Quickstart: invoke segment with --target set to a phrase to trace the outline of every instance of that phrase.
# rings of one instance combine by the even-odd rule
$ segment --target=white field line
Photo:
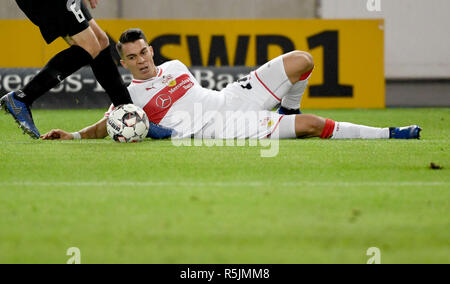
[[[337,187],[366,186],[420,186],[426,187],[441,186],[450,186],[450,182],[426,182],[422,181],[400,182],[391,181],[383,182],[373,182],[369,181],[365,182],[322,182],[318,181],[290,182],[280,183],[250,182],[176,182],[164,181],[160,182],[156,181],[138,182],[129,181],[111,182],[57,182],[40,182],[26,181],[24,182],[0,182],[0,187],[264,187],[268,186],[285,187],[310,187],[314,186]]]

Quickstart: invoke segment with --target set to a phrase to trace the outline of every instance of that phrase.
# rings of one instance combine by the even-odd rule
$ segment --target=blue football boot
[[[413,126],[401,127],[393,127],[389,128],[390,132],[390,138],[393,139],[420,139],[420,132],[423,129],[416,125],[411,125]]]
[[[12,92],[4,96],[0,100],[0,107],[2,108],[13,117],[23,131],[30,136],[35,139],[40,139],[40,134],[34,123],[31,112],[28,106],[24,103],[18,100],[13,95],[22,91]]]
[[[150,122],[149,133],[148,131],[147,138],[158,139],[165,139],[169,138],[176,133],[175,132],[173,129],[172,129],[161,126],[152,122]]]
[[[297,115],[302,113],[301,112],[300,109],[291,109],[285,108],[281,106],[280,107],[278,110],[278,113],[282,115],[295,115],[293,114]]]

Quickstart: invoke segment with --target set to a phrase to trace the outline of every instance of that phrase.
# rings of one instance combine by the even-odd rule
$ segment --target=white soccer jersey
[[[223,139],[246,138],[265,138],[271,136],[276,130],[284,116],[269,111],[279,103],[291,85],[285,73],[281,57],[272,61],[250,74],[245,78],[229,85],[220,92],[207,89],[202,87],[184,64],[177,60],[167,62],[157,67],[157,76],[145,81],[133,80],[128,89],[134,104],[142,108],[146,113],[150,121],[165,127],[173,129],[177,133],[171,138],[216,138]]]
[[[183,138],[190,137],[200,132],[203,127],[210,121],[214,113],[211,112],[222,108],[224,103],[224,95],[218,92],[206,89],[202,87],[184,64],[177,60],[173,60],[165,63],[158,67],[157,76],[146,81],[134,80],[128,88],[134,104],[142,108],[147,114],[150,121],[175,130],[177,134],[177,138]]]

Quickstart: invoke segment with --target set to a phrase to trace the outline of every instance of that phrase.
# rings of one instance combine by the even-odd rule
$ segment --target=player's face
[[[121,62],[124,67],[130,70],[134,78],[140,80],[146,80],[156,76],[156,68],[153,59],[153,51],[152,47],[147,44],[142,38],[132,43],[127,43],[123,45],[122,49],[122,53],[123,53]]]

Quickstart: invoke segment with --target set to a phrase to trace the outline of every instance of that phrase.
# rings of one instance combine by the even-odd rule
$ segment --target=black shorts
[[[89,21],[92,20],[92,16],[82,0],[15,0],[20,8],[33,23],[38,26],[45,40],[49,44],[59,37],[73,36],[83,31],[89,27]]]

